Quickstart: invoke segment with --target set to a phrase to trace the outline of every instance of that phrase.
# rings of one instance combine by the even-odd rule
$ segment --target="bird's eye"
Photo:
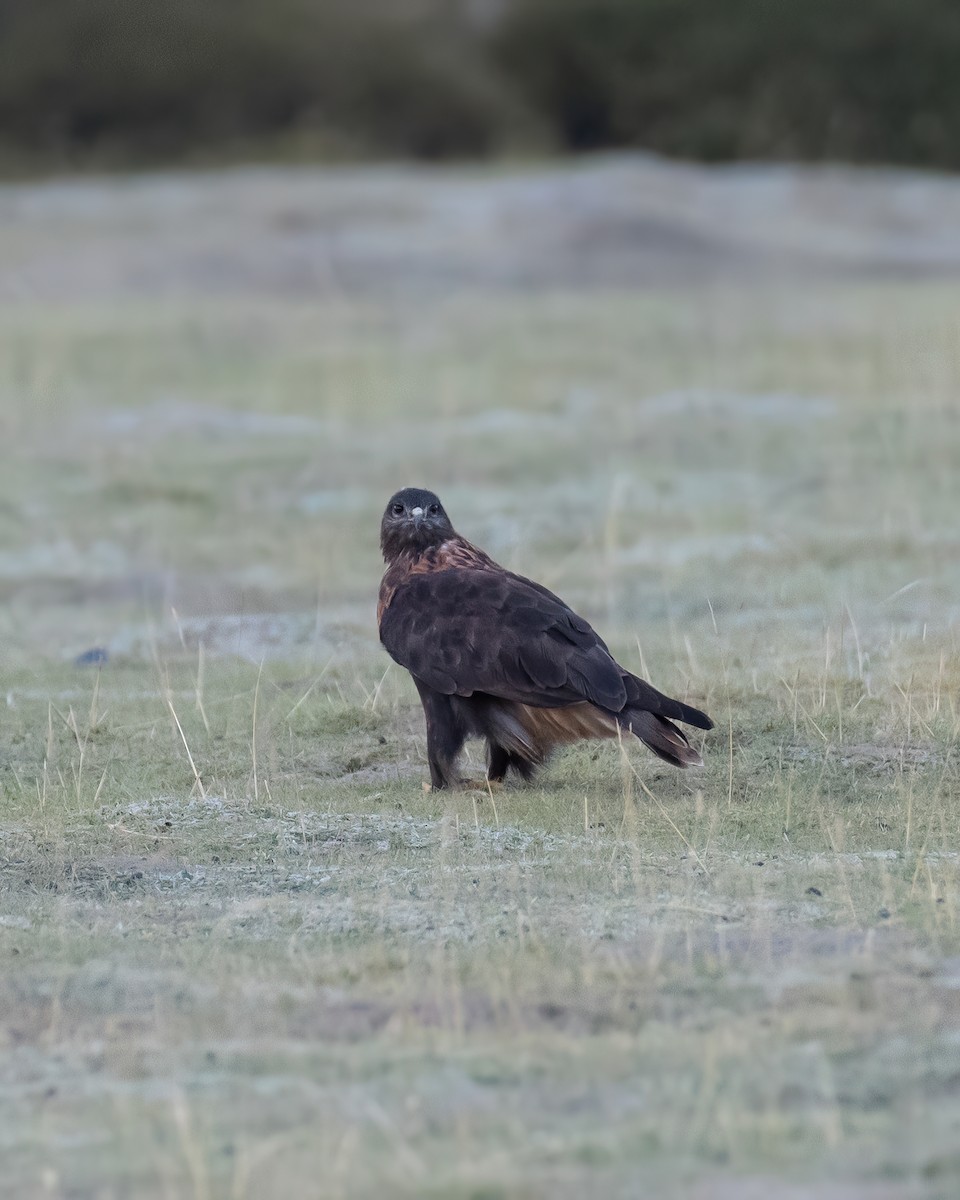
[[[392,512],[395,516],[399,516],[403,514],[404,510],[403,504],[399,503],[395,503],[392,507]]]
[[[431,504],[428,509],[428,514],[435,517],[439,512],[439,504]]]

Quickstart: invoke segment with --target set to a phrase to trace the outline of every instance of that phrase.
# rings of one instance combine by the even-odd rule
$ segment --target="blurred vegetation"
[[[960,9],[953,0],[869,0],[855,7],[826,0],[488,0],[201,0],[170,0],[162,5],[139,5],[123,0],[0,0],[0,147],[7,172],[21,165],[131,164],[266,151],[321,157],[486,157],[512,152],[631,146],[703,159],[771,158],[836,159],[960,167]]]
[[[345,6],[335,0],[167,0],[163,5],[138,5],[126,0],[4,0],[0,9],[0,127],[14,156],[46,152],[71,162],[86,158],[148,160],[181,158],[197,151],[240,148],[278,138],[304,138],[310,150],[334,155],[377,154],[424,157],[489,155],[504,146],[512,129],[524,125],[524,107],[503,88],[454,6],[429,0],[422,4],[360,0]]]
[[[579,149],[616,145],[646,145],[669,154],[719,160],[747,157],[881,161],[954,167],[960,164],[960,9],[953,0],[868,0],[855,6],[831,0],[564,0],[520,0],[511,9],[497,36],[498,59],[532,104],[550,118],[563,145]]]

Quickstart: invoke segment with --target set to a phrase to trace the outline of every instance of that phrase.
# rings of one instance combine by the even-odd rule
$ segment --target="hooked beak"
[[[424,512],[423,508],[418,506],[411,509],[411,515],[414,520],[415,527],[419,528],[423,521]]]

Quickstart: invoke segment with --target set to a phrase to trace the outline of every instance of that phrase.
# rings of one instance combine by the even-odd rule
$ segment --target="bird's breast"
[[[378,603],[378,625],[382,623],[383,617],[398,590],[409,580],[419,576],[457,570],[496,569],[492,560],[482,551],[460,537],[449,539],[418,554],[403,554],[388,566],[381,582]]]

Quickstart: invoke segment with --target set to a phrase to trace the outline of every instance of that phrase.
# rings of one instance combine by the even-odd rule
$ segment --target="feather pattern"
[[[488,738],[492,778],[513,766],[525,775],[545,758],[553,745],[586,737],[615,737],[620,730],[633,733],[663,759],[683,768],[703,762],[673,719],[710,730],[712,723],[705,713],[669,697],[619,665],[592,626],[545,587],[499,566],[485,553],[455,533],[435,496],[419,489],[405,489],[388,503],[381,538],[388,565],[379,591],[378,618],[381,641],[391,656],[415,678],[427,718],[431,776],[438,787],[455,781],[452,763],[464,738],[471,732]],[[438,510],[433,529],[415,514]],[[404,524],[400,510],[415,512],[413,521]]]

